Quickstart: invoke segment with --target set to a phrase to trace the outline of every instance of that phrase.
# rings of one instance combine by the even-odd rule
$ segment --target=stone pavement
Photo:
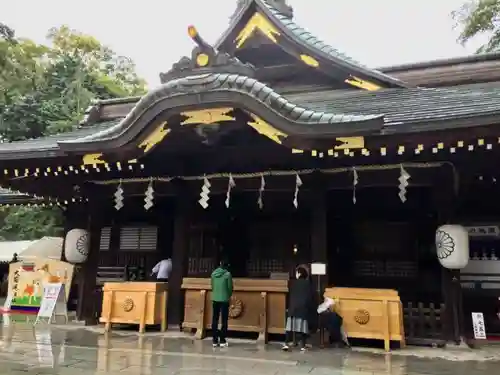
[[[294,351],[284,354],[276,344],[261,346],[248,342],[230,341],[230,348],[213,349],[208,340],[201,341],[161,334],[147,334],[142,336],[132,333],[117,332],[105,335],[98,331],[79,327],[65,327],[41,325],[34,327],[23,322],[1,327],[0,338],[0,374],[23,374],[86,375],[94,374],[147,375],[230,374],[247,375],[307,375],[382,375],[386,374],[403,375],[462,375],[491,374],[500,372],[500,357],[498,347],[476,351],[472,350],[410,349],[387,354],[375,350],[313,349],[305,353]]]

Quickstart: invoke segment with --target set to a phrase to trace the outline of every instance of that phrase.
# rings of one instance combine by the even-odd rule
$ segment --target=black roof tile
[[[424,125],[431,121],[449,120],[495,114],[500,115],[500,82],[493,82],[440,88],[400,88],[384,89],[376,91],[348,90],[332,90],[312,91],[289,94],[284,93],[278,98],[283,102],[289,113],[301,121],[311,122],[311,126],[328,119],[318,119],[318,115],[337,113],[348,113],[349,115],[337,115],[329,119],[333,125],[338,122],[355,120],[354,116],[384,116],[385,130],[392,133],[398,132],[409,124],[414,124],[417,132],[419,126],[430,130]],[[0,152],[31,150],[36,149],[40,151],[58,149],[58,142],[82,140],[82,138],[101,139],[102,135],[114,135],[122,119],[118,119],[111,121],[102,122],[90,127],[84,127],[75,131],[37,139],[8,143],[0,143]],[[295,108],[301,108],[295,116]],[[4,193],[0,189],[0,195]]]
[[[218,50],[231,34],[234,29],[239,26],[240,22],[249,9],[255,4],[286,32],[295,40],[302,44],[305,48],[309,48],[323,55],[328,59],[347,70],[353,69],[361,74],[371,77],[381,82],[389,83],[390,85],[398,87],[406,87],[407,85],[402,81],[377,70],[368,67],[355,60],[332,46],[324,42],[302,27],[295,23],[289,15],[282,12],[273,5],[274,2],[267,0],[247,0],[245,1],[240,1],[237,9],[231,20],[229,27],[223,33],[215,44],[215,48]]]
[[[336,90],[309,92],[284,95],[290,100],[300,105],[307,105],[311,109],[318,111],[328,111],[359,114],[383,114],[386,128],[405,124],[425,122],[431,120],[436,121],[500,113],[500,82],[485,84],[479,84],[441,88],[402,88],[384,89],[376,91],[346,90]]]
[[[64,140],[60,143],[76,144],[88,142],[109,140],[117,137],[134,124],[144,111],[161,98],[173,97],[179,93],[188,94],[199,94],[203,92],[221,92],[225,91],[243,93],[255,99],[278,114],[306,130],[314,129],[314,126],[323,125],[332,125],[346,123],[357,124],[355,123],[381,122],[383,116],[366,114],[360,116],[341,113],[330,113],[326,111],[314,111],[306,106],[300,106],[284,97],[269,86],[253,78],[236,74],[220,73],[188,76],[170,81],[151,90],[139,100],[128,116],[110,127],[87,135]]]
[[[62,141],[66,141],[87,136],[101,131],[110,128],[121,120],[120,119],[113,121],[101,122],[93,126],[83,127],[70,132],[57,134],[56,135],[27,140],[21,141],[0,143],[0,151],[5,152],[11,150],[21,151],[26,150],[26,151],[36,149],[40,151],[58,150],[58,142]]]
[[[366,66],[357,61],[330,45],[324,42],[312,34],[304,28],[295,23],[293,19],[283,14],[269,2],[265,0],[257,0],[264,6],[265,6],[275,19],[282,24],[285,29],[289,31],[298,38],[298,41],[313,49],[315,49],[331,58],[331,60],[346,68],[353,68],[366,76],[374,78],[382,82],[390,83],[390,84],[401,87],[405,87],[406,85],[403,81]]]

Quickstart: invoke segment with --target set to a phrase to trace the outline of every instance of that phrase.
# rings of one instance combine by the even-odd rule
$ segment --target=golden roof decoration
[[[239,59],[224,52],[219,51],[205,41],[200,35],[196,27],[192,25],[188,27],[188,34],[197,46],[192,50],[191,57],[184,56],[178,62],[173,64],[172,68],[167,72],[160,74],[160,79],[162,84],[176,79],[207,73],[232,73],[253,78],[256,69],[250,64],[241,62]]]

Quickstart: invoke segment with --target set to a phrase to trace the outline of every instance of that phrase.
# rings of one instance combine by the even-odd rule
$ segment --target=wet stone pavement
[[[454,360],[439,358],[433,354],[441,349],[429,349],[415,356],[409,352],[390,354],[368,352],[356,350],[334,349],[313,350],[303,353],[296,351],[282,353],[278,344],[258,345],[250,342],[232,341],[229,348],[213,349],[209,340],[199,341],[188,338],[175,338],[157,334],[141,336],[134,334],[113,333],[106,335],[99,331],[80,327],[65,328],[43,325],[33,326],[24,322],[2,327],[0,337],[0,374],[56,374],[87,375],[91,374],[152,375],[188,374],[289,375],[338,375],[381,375],[385,374],[404,375],[467,375],[500,373],[500,362],[495,359],[500,347],[492,349],[492,356],[485,355],[477,357],[472,350],[456,351],[450,355]]]

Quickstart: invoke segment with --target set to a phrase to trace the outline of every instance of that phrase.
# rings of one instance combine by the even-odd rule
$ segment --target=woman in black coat
[[[289,285],[288,300],[288,306],[285,331],[286,329],[285,343],[282,348],[284,351],[289,350],[288,342],[295,341],[298,336],[300,342],[302,351],[306,350],[306,340],[309,333],[309,328],[308,319],[310,319],[311,314],[316,308],[314,301],[314,297],[315,293],[312,284],[308,278],[308,273],[304,268],[300,267],[296,270],[296,279],[290,281]]]

